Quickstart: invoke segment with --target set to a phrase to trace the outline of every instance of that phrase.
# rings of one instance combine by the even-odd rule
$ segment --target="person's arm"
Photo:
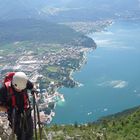
[[[4,86],[0,88],[0,111],[6,112],[7,110],[6,106],[6,102],[7,96],[6,98],[7,94],[7,91],[5,87],[6,86]]]
[[[7,112],[7,108],[4,106],[0,106],[0,112]]]

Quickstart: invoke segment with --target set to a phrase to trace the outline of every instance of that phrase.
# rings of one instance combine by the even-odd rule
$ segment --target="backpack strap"
[[[5,85],[7,89],[8,94],[8,98],[11,97],[12,103],[12,107],[15,108],[16,108],[16,100],[13,90],[11,86],[11,82],[6,82]]]
[[[27,92],[25,92],[23,93],[24,101],[24,110],[26,110],[30,107],[29,98]]]
[[[5,85],[7,89],[8,93],[8,97],[11,97],[12,102],[12,106],[13,108],[17,108],[16,102],[16,98],[14,94],[13,90],[11,86],[11,82],[6,82]],[[20,93],[23,94],[24,102],[24,110],[27,110],[30,106],[29,99],[28,95],[26,91],[22,92],[24,93]]]

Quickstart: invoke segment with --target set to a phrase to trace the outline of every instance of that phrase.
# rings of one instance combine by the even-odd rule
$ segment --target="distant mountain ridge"
[[[45,19],[53,21],[62,21],[67,20],[65,21],[80,20],[90,20],[94,19],[114,17],[116,12],[117,13],[121,14],[126,13],[127,15],[127,12],[133,13],[135,11],[140,11],[140,1],[138,0],[116,0],[111,2],[110,0],[87,0],[89,1],[83,0],[55,0],[23,0],[13,0],[15,1],[7,0],[0,0],[0,20],[15,19],[32,18],[41,19]]]

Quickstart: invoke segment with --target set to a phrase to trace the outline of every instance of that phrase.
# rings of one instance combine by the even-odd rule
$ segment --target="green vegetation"
[[[114,115],[103,118],[100,120],[96,122],[84,124],[85,125],[81,125],[76,122],[72,125],[56,125],[56,124],[49,127],[47,127],[47,132],[48,134],[52,134],[53,138],[53,140],[64,140],[70,138],[68,139],[75,140],[139,140],[140,138],[140,107],[138,107],[128,110],[125,111],[121,113],[118,113]]]
[[[75,45],[79,46],[79,45],[83,46],[86,45],[90,47],[94,47],[94,45],[95,45],[93,40],[87,37],[82,34],[77,32],[70,28],[64,25],[57,24],[48,22],[43,20],[35,20],[31,19],[25,20],[27,19],[21,20],[23,19],[19,20],[19,19],[17,20],[1,21],[0,24],[0,42],[1,44],[17,42],[22,42],[24,41],[29,42],[27,41],[34,42],[42,42],[46,43],[63,44]]]
[[[48,66],[47,69],[49,72],[57,72],[58,69],[57,66]]]

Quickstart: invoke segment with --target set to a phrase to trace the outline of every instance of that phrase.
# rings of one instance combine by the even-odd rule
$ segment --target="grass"
[[[58,71],[58,67],[56,66],[48,66],[47,69],[49,72],[57,72]]]
[[[140,138],[140,107],[138,107],[122,112],[123,113],[114,114],[114,115],[103,118],[100,120],[96,122],[93,122],[82,125],[75,122],[75,124],[69,125],[56,125],[56,124],[49,127],[47,127],[47,132],[48,134],[54,132],[53,136],[53,140],[59,140],[63,139],[64,140],[68,138],[70,139],[77,140],[139,140]]]

